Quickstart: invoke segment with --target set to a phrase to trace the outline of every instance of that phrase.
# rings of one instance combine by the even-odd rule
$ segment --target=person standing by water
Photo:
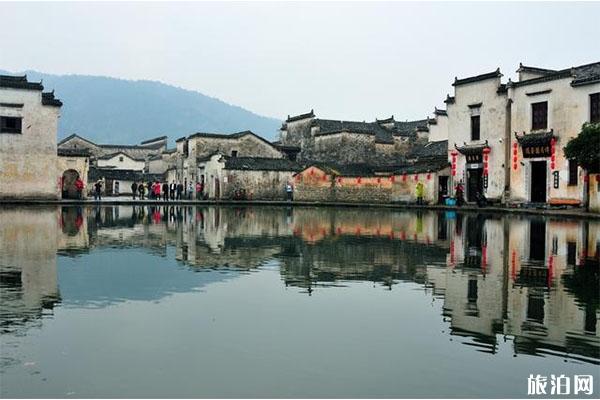
[[[154,184],[154,195],[156,200],[159,201],[161,198],[161,186],[160,182],[156,181]]]
[[[169,185],[167,181],[166,181],[162,183],[162,189],[163,201],[168,201],[169,199]]]
[[[194,191],[194,188],[192,183],[191,180],[188,184],[187,191],[187,198],[188,200],[192,200],[192,195]]]
[[[102,182],[99,180],[95,183],[94,188],[94,199],[98,201],[102,200],[101,199]]]
[[[139,196],[141,200],[144,200],[145,198],[145,192],[146,192],[144,183],[143,181],[139,184],[138,188]]]
[[[176,187],[176,190],[177,200],[181,200],[182,198],[182,193],[184,190],[183,184],[180,182],[179,182]]]
[[[175,180],[173,180],[169,187],[169,192],[171,200],[175,200],[175,194],[177,186],[175,182]]]
[[[80,177],[77,177],[76,182],[75,180],[75,185],[77,192],[77,197],[78,199],[82,199],[82,193],[84,186],[84,184]]]
[[[464,203],[464,197],[463,199],[464,191],[462,181],[459,181],[455,187],[456,205],[461,207]]]
[[[290,182],[287,182],[286,187],[287,199],[288,201],[292,201],[293,199],[293,188]]]
[[[196,197],[195,195],[196,200],[199,200],[200,198],[201,187],[200,182],[197,181],[195,185],[195,187]]]
[[[131,186],[132,194],[132,199],[135,200],[136,198],[136,194],[138,190],[138,187],[137,182],[134,181]]]
[[[416,192],[417,202],[418,205],[423,205],[424,190],[424,186],[422,182],[418,182],[416,185],[415,192]]]

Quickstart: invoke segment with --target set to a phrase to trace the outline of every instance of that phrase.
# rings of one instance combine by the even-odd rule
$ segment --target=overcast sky
[[[411,3],[280,3],[259,3],[0,3],[0,68],[15,72],[30,69],[48,73],[102,75],[127,79],[151,79],[201,92],[264,115],[280,119],[314,109],[318,116],[325,118],[368,120],[394,115],[398,120],[424,118],[435,106],[442,107],[446,93],[452,93],[452,79],[488,72],[500,67],[506,78],[514,76],[519,63],[550,68],[562,68],[600,61],[600,3]]]

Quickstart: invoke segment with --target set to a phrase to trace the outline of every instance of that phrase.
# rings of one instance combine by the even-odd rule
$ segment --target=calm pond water
[[[0,363],[0,396],[9,397],[526,397],[529,374],[594,375],[594,392],[600,384],[600,327],[599,290],[600,222],[445,212],[414,212],[395,210],[263,207],[109,207],[7,208],[0,209],[1,346]]]

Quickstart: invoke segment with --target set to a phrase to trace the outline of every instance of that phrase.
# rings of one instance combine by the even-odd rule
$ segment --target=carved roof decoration
[[[464,143],[464,145],[460,147],[456,145],[456,142],[454,145],[457,151],[464,155],[474,155],[481,154],[485,148],[490,148],[489,144],[488,146],[488,141],[486,140],[484,144],[469,144]]]
[[[288,116],[285,122],[290,122],[297,121],[309,118],[315,118],[314,109],[310,109],[312,110],[308,113],[298,115],[294,116]]]
[[[459,79],[456,76],[453,86],[458,86],[462,85],[481,81],[491,79],[499,78],[503,76],[498,67],[495,71],[487,73],[482,74],[475,76]]]
[[[553,137],[556,141],[556,137],[554,134],[553,130],[548,130],[550,131],[531,133],[527,133],[523,132],[523,134],[519,135],[515,131],[515,137],[521,146],[531,146],[546,145],[550,143]]]

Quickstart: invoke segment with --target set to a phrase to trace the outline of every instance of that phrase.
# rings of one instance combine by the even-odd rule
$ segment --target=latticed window
[[[576,161],[574,160],[569,160],[569,185],[574,185],[574,186],[578,184],[578,166]]]
[[[22,123],[22,119],[19,117],[10,117],[0,116],[0,133],[11,133],[18,134],[22,133],[21,129]]]
[[[532,103],[532,130],[536,130],[547,129],[548,104],[547,102],[541,102],[537,103]]]
[[[471,116],[471,140],[475,141],[480,139],[480,117],[481,116],[477,115],[475,116]]]
[[[599,123],[600,121],[600,93],[595,93],[590,95],[590,122],[595,123]]]

